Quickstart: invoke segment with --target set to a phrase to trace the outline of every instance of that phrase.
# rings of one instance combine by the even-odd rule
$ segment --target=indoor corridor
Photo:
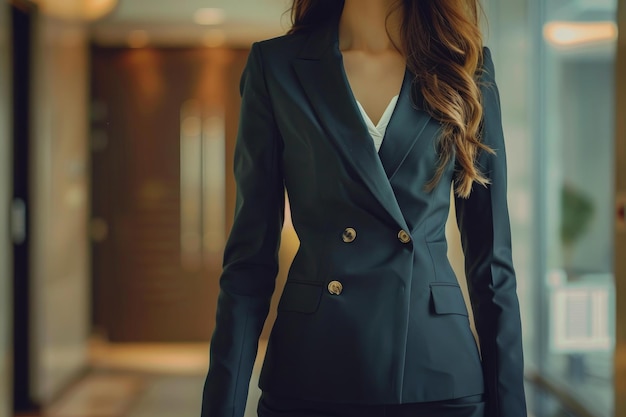
[[[89,371],[72,384],[52,403],[43,410],[42,415],[46,417],[196,417],[200,408],[201,393],[208,364],[208,345],[203,343],[187,344],[111,344],[93,337],[90,343]],[[261,361],[257,360],[250,385],[249,404],[245,417],[256,417],[255,406],[261,391],[256,387]],[[259,359],[263,356],[266,342],[262,341],[259,347]]]
[[[0,0],[0,417],[198,417],[214,327],[224,249],[233,221],[236,197],[233,160],[239,120],[241,77],[252,43],[284,34],[290,27],[289,0]],[[489,47],[495,66],[506,147],[508,180],[507,199],[522,327],[528,417],[626,417],[626,0],[484,0],[484,44]],[[252,379],[246,417],[256,416],[258,374],[283,286],[299,245],[287,198],[275,289]],[[471,320],[472,314],[465,276],[465,261],[453,206],[445,226],[451,279],[457,276]]]

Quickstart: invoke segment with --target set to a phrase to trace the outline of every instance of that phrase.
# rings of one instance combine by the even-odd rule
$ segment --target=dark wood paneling
[[[92,218],[102,219],[94,224],[100,240],[93,243],[95,321],[113,341],[204,341],[209,339],[213,329],[219,275],[221,271],[221,254],[215,256],[198,271],[190,271],[182,268],[180,258],[180,108],[188,99],[195,99],[207,106],[222,106],[225,113],[226,157],[226,220],[224,230],[231,228],[234,194],[232,176],[232,151],[239,111],[239,77],[248,52],[216,49],[142,49],[138,50],[94,48],[92,56],[93,76],[92,88],[93,100],[92,132],[93,156]]]

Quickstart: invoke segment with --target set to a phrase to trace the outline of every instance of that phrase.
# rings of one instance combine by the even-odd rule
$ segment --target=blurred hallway
[[[208,345],[200,343],[192,344],[110,344],[93,338],[90,348],[90,371],[73,384],[55,401],[44,409],[42,415],[48,417],[197,417],[199,409],[202,389],[208,362],[207,357]],[[252,380],[249,398],[251,406],[245,417],[255,417],[254,407],[260,393],[256,385],[261,361],[257,361]],[[261,342],[258,355],[264,355],[265,343]]]
[[[235,198],[232,160],[239,113],[239,80],[251,43],[283,34],[289,26],[289,0],[0,0],[0,391],[0,417],[197,417],[208,363],[208,341],[212,331],[224,243],[232,224]],[[485,42],[493,53],[500,92],[508,159],[508,199],[523,330],[530,417],[626,417],[626,401],[626,153],[626,0],[483,0],[486,15]],[[261,340],[246,417],[255,417],[259,366],[287,271],[299,244],[287,207],[276,292]],[[453,214],[447,224],[448,257],[467,299],[463,255]]]

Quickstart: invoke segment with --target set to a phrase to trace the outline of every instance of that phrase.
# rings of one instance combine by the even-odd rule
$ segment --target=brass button
[[[401,242],[405,244],[409,243],[411,240],[411,238],[409,234],[404,230],[400,230],[398,233],[398,238],[400,241]]]
[[[339,295],[342,293],[343,289],[343,285],[338,281],[331,281],[328,285],[328,292],[334,295]]]
[[[356,239],[356,234],[357,236],[356,230],[353,228],[349,227],[344,230],[342,237],[343,242],[347,243],[351,243],[352,242]]]

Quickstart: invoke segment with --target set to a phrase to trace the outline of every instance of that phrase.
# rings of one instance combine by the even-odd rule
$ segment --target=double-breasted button
[[[335,295],[339,295],[342,293],[343,289],[343,285],[338,281],[331,281],[328,285],[328,289],[329,293]]]
[[[411,240],[411,238],[409,234],[404,230],[400,230],[397,236],[400,242],[406,244],[410,242]]]
[[[356,238],[357,233],[355,229],[351,227],[347,227],[344,231],[342,235],[342,239],[344,243],[349,243],[353,242]]]

